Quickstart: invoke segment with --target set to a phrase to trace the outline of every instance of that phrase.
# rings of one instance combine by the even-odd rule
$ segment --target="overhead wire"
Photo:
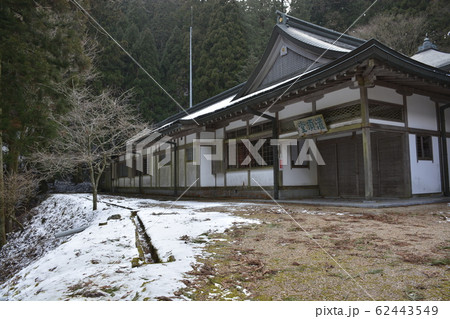
[[[96,24],[100,30],[112,40],[131,60],[151,79],[170,99],[183,111],[188,115],[190,115],[182,105],[165,89],[135,58],[104,28],[80,3],[75,0],[68,0],[80,9],[83,14],[84,14]],[[198,125],[201,125],[196,121],[193,117],[193,121]]]
[[[375,0],[358,18],[354,20],[352,24],[343,32],[339,36],[334,42],[329,45],[327,49],[323,51],[321,55],[316,58],[301,74],[296,77],[294,82],[289,85],[283,92],[283,93],[279,95],[267,109],[263,111],[262,115],[256,118],[251,125],[252,126],[256,124],[261,118],[264,115],[285,95],[302,77],[305,74],[328,52],[332,46],[336,44],[343,36],[345,34],[363,17],[364,17],[369,10],[379,1]]]

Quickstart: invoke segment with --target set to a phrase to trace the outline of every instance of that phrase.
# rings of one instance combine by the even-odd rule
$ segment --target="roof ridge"
[[[155,126],[161,126],[168,123],[194,113],[203,109],[232,95],[235,93],[237,93],[246,82],[243,82],[231,88],[221,92],[218,94],[206,99],[196,104],[191,108],[184,109],[184,110],[177,113],[155,124]]]
[[[277,23],[278,24],[282,23],[296,28],[303,29],[309,32],[324,36],[328,36],[334,39],[334,40],[339,39],[339,41],[355,46],[359,46],[366,42],[366,40],[362,39],[334,30],[315,24],[287,14],[277,10],[276,12],[278,16]]]

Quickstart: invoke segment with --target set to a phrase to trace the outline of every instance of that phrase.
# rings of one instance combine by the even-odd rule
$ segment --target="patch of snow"
[[[303,208],[302,213],[310,215],[320,215],[335,214],[333,213],[328,213],[315,211],[311,211],[304,209]]]
[[[92,203],[88,200],[84,199],[80,199],[78,195],[58,195],[56,194],[51,196],[30,212],[32,219],[24,224],[26,230],[13,233],[8,236],[8,242],[0,251],[1,281],[5,280],[9,274],[19,267],[23,268],[44,255],[44,254],[58,246],[63,242],[68,239],[68,237],[57,239],[54,237],[56,233],[84,226],[89,225],[96,214],[91,209]],[[101,210],[102,205],[98,206]]]
[[[158,251],[158,254],[162,261],[167,261],[173,255],[177,261],[189,263],[193,262],[193,257],[201,252],[198,248],[204,246],[204,244],[194,244],[186,243],[179,237],[188,236],[195,239],[203,234],[222,232],[231,226],[235,223],[252,221],[224,213],[216,212],[197,212],[192,209],[200,207],[204,208],[209,206],[200,205],[196,202],[191,205],[185,201],[182,207],[188,207],[184,209],[174,208],[161,208],[155,207],[139,211],[138,215],[145,226],[146,232],[150,238],[153,245]],[[204,204],[212,204],[214,208],[218,203],[201,203]],[[207,240],[207,236],[203,236],[202,240]]]
[[[0,287],[0,297],[15,300],[153,300],[160,296],[170,296],[184,285],[181,281],[196,262],[196,256],[206,254],[202,249],[208,239],[207,233],[221,232],[237,223],[254,223],[258,221],[234,216],[228,213],[214,211],[214,207],[231,205],[226,203],[195,202],[187,201],[172,203],[152,200],[105,196],[99,196],[99,210],[92,213],[90,198],[85,195],[54,195],[43,207],[43,216],[54,216],[56,220],[60,215],[54,210],[77,213],[73,216],[74,222],[69,227],[82,226],[89,218],[79,216],[90,216],[90,226],[82,232],[65,238],[66,241],[23,269]],[[132,267],[132,260],[140,256],[135,244],[136,229],[130,214],[134,209],[139,211],[138,215],[144,225],[153,245],[157,248],[160,258],[167,261],[171,255],[176,261],[142,265],[138,267]],[[46,233],[51,237],[57,231],[66,230],[69,226],[50,231],[43,226],[33,224],[34,231]],[[107,220],[110,216],[119,214],[121,219]],[[185,235],[191,239],[202,238],[198,241],[180,239]],[[41,216],[36,214],[37,222]],[[48,211],[55,212],[48,215]],[[185,299],[182,295],[179,299]]]

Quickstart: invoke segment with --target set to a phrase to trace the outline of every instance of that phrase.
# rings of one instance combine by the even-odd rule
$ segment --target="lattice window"
[[[127,177],[128,175],[128,168],[125,161],[121,161],[123,162],[119,162],[117,166],[117,175],[119,178],[122,177]]]
[[[355,105],[346,106],[323,111],[322,114],[324,118],[327,125],[333,124],[336,123],[349,121],[355,119],[357,119],[361,117],[361,109],[359,104],[355,104]]]
[[[226,138],[229,139],[234,139],[240,137],[242,137],[247,135],[247,130],[248,129],[245,128],[241,129],[229,132],[226,133]]]
[[[149,175],[148,172],[148,156],[143,156],[142,159],[142,169],[143,171],[142,170],[143,175]]]
[[[297,129],[294,124],[293,120],[288,120],[290,121],[281,122],[280,126],[282,127],[280,128],[282,133],[296,131]]]
[[[387,105],[375,103],[370,103],[369,108],[369,114],[370,118],[378,119],[382,120],[404,122],[403,108],[400,106]]]
[[[185,154],[186,162],[192,162],[193,160],[193,147],[189,147],[185,149]]]
[[[433,161],[432,139],[432,138],[433,137],[429,136],[416,135],[416,144],[417,156],[417,160],[428,160]]]
[[[159,163],[159,165],[160,165],[162,161],[166,159],[167,155],[169,159],[169,161],[168,162],[164,164],[164,166],[168,166],[171,165],[171,153],[166,154],[166,152],[165,150],[160,152],[157,158]]]
[[[242,165],[242,163],[249,154],[249,152],[246,146],[241,142],[240,141],[237,145],[236,153],[237,157],[236,167],[239,168],[243,167],[247,167],[250,165]]]
[[[271,145],[269,140],[266,140],[265,142],[258,151],[261,156],[265,162],[267,164],[265,165],[259,165],[253,157],[252,156],[251,166],[254,167],[269,166],[273,165],[273,146]],[[251,143],[254,144],[256,143]]]
[[[251,154],[243,142],[238,142],[236,145],[236,165],[232,165],[228,164],[228,168],[240,168],[259,167],[263,166],[258,164],[255,159]],[[258,152],[266,163],[264,166],[269,166],[273,165],[273,147],[270,143],[270,141],[268,138],[263,145],[259,148]],[[249,164],[245,165],[242,165],[247,156],[250,156],[251,160]],[[250,142],[254,145],[258,142],[255,140]]]
[[[254,134],[263,132],[272,130],[272,122],[270,121],[265,123],[257,125],[254,125],[250,127],[250,134]]]
[[[292,168],[309,168],[309,161],[302,163],[302,165],[296,164],[297,159],[298,159],[302,148],[304,144],[305,140],[297,140],[297,143],[294,145],[290,145],[291,169]]]

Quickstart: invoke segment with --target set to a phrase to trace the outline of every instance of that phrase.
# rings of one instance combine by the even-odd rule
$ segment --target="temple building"
[[[118,157],[105,176],[104,187],[112,191],[157,194],[180,194],[186,191],[189,196],[267,198],[294,199],[319,196],[337,198],[405,198],[422,195],[449,195],[448,147],[450,140],[450,110],[450,53],[439,52],[428,38],[413,57],[408,57],[373,39],[367,41],[333,31],[278,12],[278,19],[261,60],[247,81],[166,119],[158,124],[136,142],[138,146],[128,158],[133,164],[127,166],[127,155]],[[314,160],[301,162],[297,160],[306,141],[313,141],[324,163],[311,156]],[[223,152],[218,152],[218,144],[197,141],[220,140]],[[256,149],[262,161],[249,150],[248,141]],[[289,140],[286,148],[272,141]],[[195,151],[196,144],[201,156],[197,161]],[[218,155],[211,161],[205,155]]]

